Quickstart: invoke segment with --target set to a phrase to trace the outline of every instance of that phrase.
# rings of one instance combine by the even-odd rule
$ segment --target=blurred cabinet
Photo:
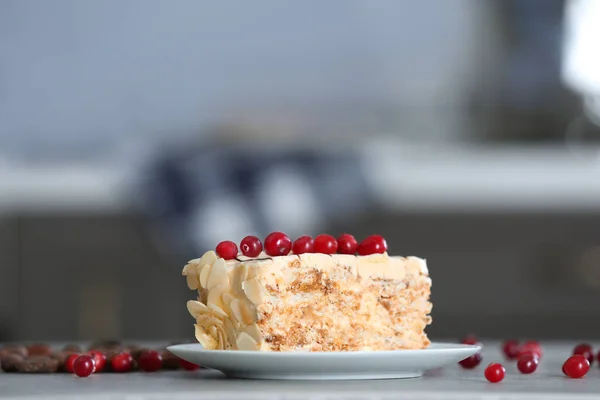
[[[6,285],[14,288],[14,296],[19,302],[9,307],[9,315],[14,315],[8,340],[59,340],[92,339],[112,337],[165,339],[179,337],[184,325],[186,288],[180,280],[180,263],[167,264],[146,241],[141,221],[132,215],[76,215],[62,216],[28,215],[16,218],[11,232],[18,232],[17,254],[10,263],[11,281]]]
[[[334,232],[351,231],[363,236],[377,232],[387,237],[389,248],[394,254],[417,255],[427,259],[432,280],[433,322],[428,331],[435,337],[460,337],[469,332],[492,338],[520,337],[541,338],[591,338],[600,336],[600,322],[597,318],[597,306],[600,302],[600,236],[597,228],[600,222],[600,214],[588,213],[537,214],[527,213],[489,213],[455,214],[427,213],[372,216],[357,224],[342,225],[332,228]]]
[[[19,283],[18,254],[18,232],[16,218],[0,218],[0,339],[13,336],[17,331],[18,322],[19,300],[18,281]]]
[[[436,338],[458,337],[470,331],[488,337],[587,338],[600,336],[600,320],[595,318],[600,297],[600,237],[597,233],[600,214],[442,214],[438,213],[374,215],[344,222],[326,229],[331,232],[353,231],[359,238],[377,231],[386,236],[393,254],[422,256],[427,259],[433,281],[433,324],[428,330]],[[121,337],[133,339],[170,339],[192,337],[192,322],[184,303],[193,296],[181,277],[181,269],[186,260],[163,257],[150,237],[142,218],[128,214],[108,215],[25,215],[3,219],[0,225],[0,302],[2,340],[64,340]]]

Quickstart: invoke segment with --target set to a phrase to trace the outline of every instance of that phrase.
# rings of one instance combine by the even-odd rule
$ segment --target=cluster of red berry
[[[506,340],[502,346],[502,350],[507,360],[517,360],[517,369],[523,374],[530,374],[536,371],[543,353],[541,345],[536,341],[528,341],[521,343],[516,340]],[[562,367],[562,371],[567,377],[576,379],[582,378],[587,374],[594,359],[594,353],[591,345],[584,343],[576,346],[573,350],[572,355],[564,363]],[[499,363],[491,363],[485,368],[484,375],[489,382],[496,383],[502,381],[505,376],[505,368]],[[472,369],[478,366],[482,360],[481,353],[477,353],[459,362],[462,367],[466,369]],[[461,342],[465,344],[477,344],[478,340],[473,336],[469,336]],[[597,357],[600,359],[600,350]]]
[[[122,373],[132,371],[135,364],[141,370],[145,372],[155,372],[159,370],[163,367],[163,358],[160,352],[153,350],[143,350],[133,356],[130,352],[123,352],[113,355],[109,360],[104,352],[97,350],[93,350],[85,354],[72,354],[68,356],[65,362],[64,369],[80,377],[87,377],[92,374],[109,370],[113,372]],[[178,361],[181,368],[188,370],[195,370],[201,367],[180,358]]]
[[[283,256],[288,255],[291,251],[295,254],[314,253],[333,254],[337,253],[344,254],[356,254],[360,255],[381,254],[387,251],[388,247],[385,239],[379,235],[371,235],[359,243],[351,234],[343,234],[336,238],[327,234],[321,234],[313,238],[309,236],[301,236],[292,243],[291,239],[285,234],[281,232],[271,232],[264,240],[264,250],[267,255],[272,256]],[[246,236],[240,243],[240,249],[243,255],[249,257],[257,257],[263,250],[263,244],[257,236]],[[235,259],[238,254],[238,247],[234,241],[222,241],[216,247],[216,252],[218,256],[226,260]]]

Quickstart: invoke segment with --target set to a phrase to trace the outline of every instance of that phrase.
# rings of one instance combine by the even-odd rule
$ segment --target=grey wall
[[[0,128],[0,148],[4,152],[29,146],[75,152],[91,146],[97,151],[131,142],[198,128],[216,120],[230,117],[234,111],[259,113],[278,108],[320,108],[356,104],[356,112],[366,105],[395,108],[410,107],[408,115],[415,115],[415,108],[431,113],[432,107],[452,120],[468,92],[474,73],[481,65],[488,35],[486,9],[475,0],[377,1],[352,0],[281,2],[272,0],[215,2],[191,0],[164,1],[160,0],[5,0],[0,3]],[[461,130],[445,121],[446,128],[437,130],[434,135],[456,135]]]

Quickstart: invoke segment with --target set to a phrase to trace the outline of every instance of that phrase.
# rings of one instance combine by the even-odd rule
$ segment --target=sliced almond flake
[[[221,323],[221,320],[213,316],[205,315],[200,315],[196,320],[197,324],[207,329],[210,329],[210,327]]]
[[[225,319],[224,322],[224,328],[226,336],[230,345],[236,343],[236,337],[235,330],[232,323],[230,319]]]
[[[226,307],[225,306],[222,299],[222,295],[227,288],[227,287],[222,286],[218,286],[209,290],[207,298],[207,306],[210,306],[212,304],[216,305],[218,307],[222,310]]]
[[[216,286],[225,285],[229,284],[226,264],[224,259],[218,258],[212,265],[209,276],[207,281],[206,288],[209,290]]]
[[[229,318],[229,315],[222,309],[218,306],[212,303],[209,303],[208,308],[214,312],[217,315],[223,318]]]
[[[232,276],[233,276],[233,281],[232,279],[231,285],[235,293],[236,293],[241,296],[241,289],[242,283],[245,279],[246,280],[248,268],[245,264],[241,264],[235,268],[234,269]]]
[[[252,267],[247,267],[247,273],[245,279],[247,279],[245,280],[254,278],[257,276],[258,268],[260,267],[254,266],[250,266]]]
[[[221,300],[223,301],[223,310],[228,314],[228,318],[232,313],[230,305],[234,298],[231,294],[227,293],[223,293],[221,296]]]
[[[200,269],[199,278],[201,287],[206,289],[207,287],[207,283],[210,272],[212,265],[210,264],[205,264],[198,268]]]
[[[262,333],[256,324],[252,324],[243,329],[248,334],[259,344],[262,342]]]
[[[224,332],[221,330],[217,330],[217,336],[219,348],[219,350],[223,350],[225,348],[226,344],[226,338]]]
[[[263,303],[264,296],[265,290],[260,282],[257,278],[253,278],[242,282],[242,289],[247,297],[253,304],[258,305]]]
[[[194,274],[195,275],[191,275],[191,274],[186,276],[186,281],[187,285],[190,290],[194,290],[198,289],[199,282],[198,280],[198,276]]]
[[[240,308],[242,315],[243,319],[242,321],[244,325],[248,325],[253,323],[258,320],[258,316],[256,312],[255,308],[251,302],[243,298],[240,302]]]
[[[236,322],[240,324],[243,324],[244,319],[241,306],[241,303],[239,299],[235,299],[231,301],[230,306],[235,323]]]
[[[258,344],[251,336],[244,332],[240,332],[237,337],[237,338],[236,342],[238,350],[247,350],[251,351],[258,350]]]
[[[222,300],[224,303],[224,304],[228,305],[236,298],[233,296],[229,293],[226,292],[221,295]]]
[[[218,257],[217,256],[215,252],[211,250],[205,253],[204,254],[200,259],[198,263],[201,265],[212,264],[216,261]]]
[[[182,276],[186,276],[190,274],[190,267],[192,267],[192,265],[188,263],[189,264],[186,264],[182,270]]]
[[[206,331],[204,328],[196,324],[195,327],[195,336],[198,341],[203,347],[204,349],[211,350],[215,350],[218,345],[217,341],[210,335]]]
[[[189,260],[188,263],[189,264],[198,264],[200,262],[200,258],[196,258],[196,259]]]
[[[212,325],[208,327],[208,332],[215,338],[217,338],[217,329],[215,325]]]
[[[190,314],[195,318],[199,316],[210,312],[209,308],[204,304],[198,301],[191,300],[187,302],[187,308]]]

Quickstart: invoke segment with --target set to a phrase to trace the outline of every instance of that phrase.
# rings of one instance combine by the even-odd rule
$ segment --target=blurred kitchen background
[[[295,237],[305,234],[353,232],[359,239],[376,232],[386,235],[391,253],[426,257],[433,280],[434,324],[428,329],[433,338],[455,338],[471,331],[483,337],[600,338],[600,39],[600,2],[595,0],[328,0],[282,1],[116,0],[0,0],[0,341],[93,339],[97,338],[162,339],[193,337],[192,321],[184,302],[193,297],[180,273],[184,264],[222,240],[281,230]]]

